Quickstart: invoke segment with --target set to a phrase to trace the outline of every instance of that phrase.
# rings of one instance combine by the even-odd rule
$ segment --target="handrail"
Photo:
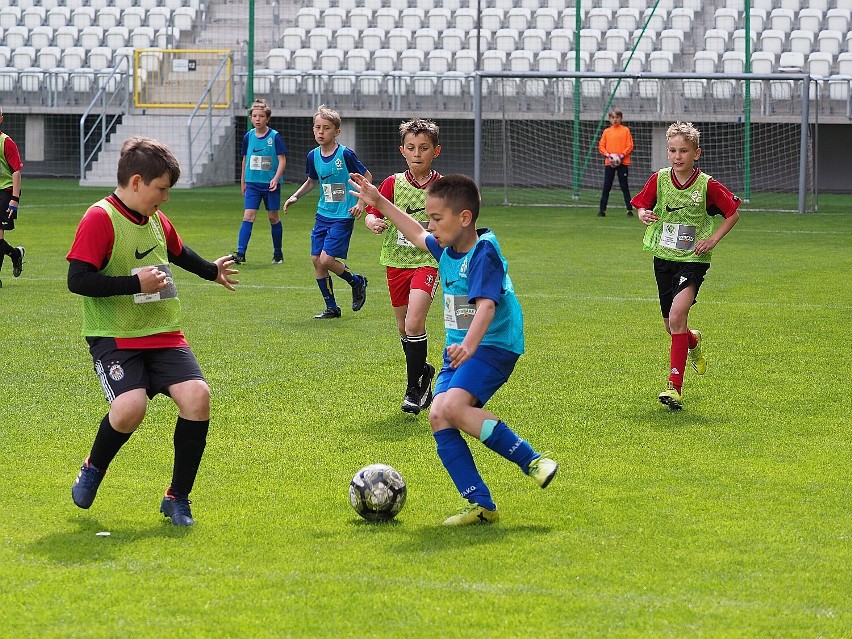
[[[124,58],[126,66],[122,67],[120,62],[109,75],[101,76],[98,80],[101,86],[84,112],[80,119],[80,181],[85,180],[87,165],[102,151],[108,136],[120,117],[127,113],[132,94],[129,69],[131,61],[125,54]],[[86,120],[99,104],[100,111],[88,134],[86,130]],[[90,154],[86,154],[86,147],[100,127],[100,138],[96,140]],[[117,111],[108,121],[107,110],[119,99],[118,95],[124,97],[116,106]],[[107,90],[118,75],[118,85],[112,92]],[[124,91],[119,90],[124,87]]]
[[[188,173],[191,187],[195,185],[195,168],[206,151],[208,161],[213,159],[213,147],[214,131],[222,127],[222,119],[220,118],[215,128],[213,124],[213,105],[221,102],[221,93],[228,90],[233,82],[229,81],[222,84],[217,95],[213,96],[213,88],[225,69],[233,69],[233,54],[230,53],[224,57],[202,93],[187,121],[188,161]],[[204,129],[204,123],[198,127],[198,131],[193,134],[193,127],[194,121],[199,112],[206,105],[206,116],[207,133],[206,140],[197,155],[193,151],[193,143],[201,134]],[[232,114],[233,116],[233,101],[228,98],[227,103],[231,105]]]

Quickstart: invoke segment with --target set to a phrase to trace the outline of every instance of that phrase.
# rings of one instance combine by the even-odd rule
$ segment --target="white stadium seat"
[[[147,11],[141,7],[131,7],[123,11],[121,15],[121,23],[130,30],[145,26],[145,20]]]
[[[55,29],[68,25],[71,17],[71,9],[66,6],[57,6],[49,9],[46,19],[46,24]]]
[[[347,25],[352,28],[361,31],[370,27],[373,21],[373,11],[366,7],[356,7],[348,12],[347,19]]]
[[[415,49],[410,49],[400,53],[399,62],[399,69],[410,74],[416,74],[423,70],[425,62],[425,55],[423,51]]]
[[[807,55],[813,50],[813,46],[815,34],[813,32],[805,30],[794,30],[788,38],[788,42],[789,50]]]
[[[818,43],[817,47],[820,52],[825,52],[834,55],[838,55],[841,51],[843,37],[842,32],[830,30],[823,30],[818,35]]]
[[[732,33],[737,27],[739,16],[739,10],[727,7],[720,7],[715,10],[714,15],[714,21],[713,25],[715,29],[719,29],[728,33]]]
[[[336,31],[334,43],[335,48],[347,52],[358,47],[360,35],[359,31],[352,27],[344,27]]]
[[[96,16],[96,24],[106,30],[119,24],[121,19],[121,10],[115,7],[106,7],[100,10],[99,10]]]
[[[441,49],[437,49],[429,52],[427,59],[427,67],[429,71],[438,74],[442,74],[447,72],[453,68],[453,54],[449,51]]]
[[[266,57],[266,66],[267,68],[276,72],[283,71],[289,67],[291,56],[291,51],[284,48],[272,48],[268,53]]]
[[[330,48],[319,53],[319,66],[322,71],[333,73],[343,69],[345,56],[345,52],[340,49]]]

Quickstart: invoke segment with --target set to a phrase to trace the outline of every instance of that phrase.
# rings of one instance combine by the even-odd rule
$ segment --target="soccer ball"
[[[610,154],[609,158],[610,162],[610,166],[614,168],[618,167],[621,163],[621,159],[619,155],[614,153]]]
[[[350,483],[349,490],[349,497],[351,505],[360,516],[369,521],[383,521],[390,520],[398,514],[405,504],[407,491],[406,485],[400,473],[392,467],[384,464],[373,464],[360,469],[355,475]]]

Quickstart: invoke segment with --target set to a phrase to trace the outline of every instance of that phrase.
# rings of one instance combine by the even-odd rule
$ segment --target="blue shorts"
[[[450,367],[448,357],[445,348],[443,365],[436,380],[434,391],[435,396],[452,388],[460,388],[472,394],[477,400],[476,407],[482,407],[508,379],[512,372],[520,355],[499,347],[485,346],[480,346],[469,360],[456,369]]]
[[[355,220],[351,217],[334,219],[317,215],[311,237],[311,256],[319,256],[323,250],[331,257],[343,259],[347,257]]]
[[[267,183],[254,183],[250,182],[246,184],[246,190],[244,198],[244,208],[247,210],[259,210],[261,202],[263,202],[267,211],[279,211],[281,207],[281,191],[280,186],[274,191],[270,192]]]

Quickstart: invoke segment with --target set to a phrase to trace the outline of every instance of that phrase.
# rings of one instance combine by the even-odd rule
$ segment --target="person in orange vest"
[[[633,139],[629,128],[622,124],[623,115],[621,110],[613,109],[607,114],[611,126],[603,131],[598,147],[600,153],[605,157],[605,174],[598,215],[600,217],[605,217],[610,192],[616,175],[618,176],[619,185],[623,194],[628,216],[633,217],[633,211],[628,183],[628,168],[631,162],[630,157],[634,147]]]

